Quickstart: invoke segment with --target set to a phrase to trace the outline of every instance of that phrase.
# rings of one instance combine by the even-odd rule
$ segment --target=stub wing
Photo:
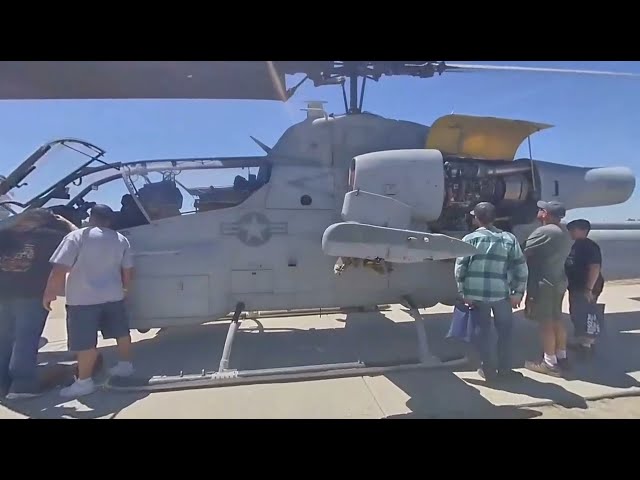
[[[474,255],[478,251],[468,243],[446,235],[429,233],[370,225],[353,222],[342,222],[330,226],[325,230],[322,240],[322,247],[325,254],[336,257],[347,257],[365,259],[382,259],[388,262],[397,263],[413,263],[428,260],[441,260]]]

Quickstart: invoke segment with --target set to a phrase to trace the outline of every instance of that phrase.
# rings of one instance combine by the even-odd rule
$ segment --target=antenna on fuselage
[[[265,153],[269,154],[271,151],[271,147],[268,146],[253,136],[250,136],[250,137]]]
[[[321,118],[329,118],[326,112],[324,109],[323,105],[327,103],[326,101],[310,100],[305,103],[307,103],[307,107],[300,110],[307,112],[307,120],[313,120]]]

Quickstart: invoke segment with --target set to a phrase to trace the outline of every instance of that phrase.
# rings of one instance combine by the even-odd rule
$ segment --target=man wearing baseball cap
[[[593,308],[603,290],[605,281],[602,272],[602,254],[599,245],[587,236],[592,228],[590,222],[585,219],[577,219],[567,224],[567,228],[574,242],[571,251],[565,263],[565,271],[568,279],[569,311],[574,328],[574,334],[578,343],[568,346],[583,354],[591,353],[600,327],[597,323],[597,319],[593,323],[589,321],[590,314],[594,313]]]
[[[565,261],[571,250],[572,241],[567,229],[561,224],[561,220],[567,214],[564,205],[557,201],[539,201],[537,205],[538,209],[538,219],[542,224],[527,239],[524,249],[529,269],[525,310],[527,317],[537,322],[540,326],[544,355],[540,362],[526,362],[525,367],[530,370],[558,377],[562,375],[562,369],[567,366],[567,334],[562,321],[562,305],[568,284],[564,268]]]
[[[482,364],[477,373],[487,381],[502,378],[516,378],[522,375],[512,369],[511,360],[512,341],[513,309],[520,305],[526,287],[527,277],[527,266],[525,258],[516,237],[495,227],[496,209],[492,203],[480,202],[470,213],[474,218],[474,222],[479,228],[462,239],[476,248],[478,253],[470,257],[464,257],[456,259],[455,276],[459,295],[465,303],[473,308],[478,322],[478,334],[474,340],[479,352]],[[492,360],[490,341],[492,311],[497,335],[497,363]]]

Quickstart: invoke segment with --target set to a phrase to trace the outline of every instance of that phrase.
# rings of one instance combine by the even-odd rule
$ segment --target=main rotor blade
[[[273,62],[265,61],[0,61],[0,100],[53,99],[221,99],[271,100],[287,101],[285,76]]]
[[[640,77],[640,74],[624,72],[605,71],[593,70],[568,69],[544,67],[509,66],[474,64],[451,64],[447,63],[446,66],[456,69],[468,70],[469,71],[475,70],[502,71],[521,71],[547,73],[583,74],[588,75],[614,76],[629,77]]]

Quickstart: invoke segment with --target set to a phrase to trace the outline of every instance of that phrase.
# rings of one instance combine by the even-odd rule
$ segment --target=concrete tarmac
[[[39,398],[15,401],[2,400],[0,418],[384,418],[637,418],[640,414],[640,398],[595,401],[602,397],[640,393],[640,302],[640,281],[609,282],[601,300],[607,305],[606,328],[596,357],[588,362],[575,360],[572,378],[557,379],[521,370],[526,378],[490,388],[478,377],[472,365],[444,371],[417,371],[324,380],[226,387],[157,393],[121,393],[101,390],[89,396],[69,401],[60,398],[57,389]],[[230,367],[242,369],[374,360],[395,360],[416,354],[416,336],[412,318],[399,306],[394,306],[388,311],[381,312],[265,319],[258,324],[250,320],[244,321],[234,344]],[[139,374],[147,375],[195,374],[217,369],[228,325],[221,323],[134,334],[136,363]],[[450,307],[438,306],[423,312],[432,350],[443,356],[467,352],[466,346],[444,339],[451,315]],[[41,349],[41,363],[73,362],[66,348],[66,332],[63,307],[57,304],[43,334],[49,342]],[[514,353],[516,367],[540,355],[537,332],[534,325],[517,313]],[[100,345],[107,364],[115,362],[113,342],[101,340]]]

